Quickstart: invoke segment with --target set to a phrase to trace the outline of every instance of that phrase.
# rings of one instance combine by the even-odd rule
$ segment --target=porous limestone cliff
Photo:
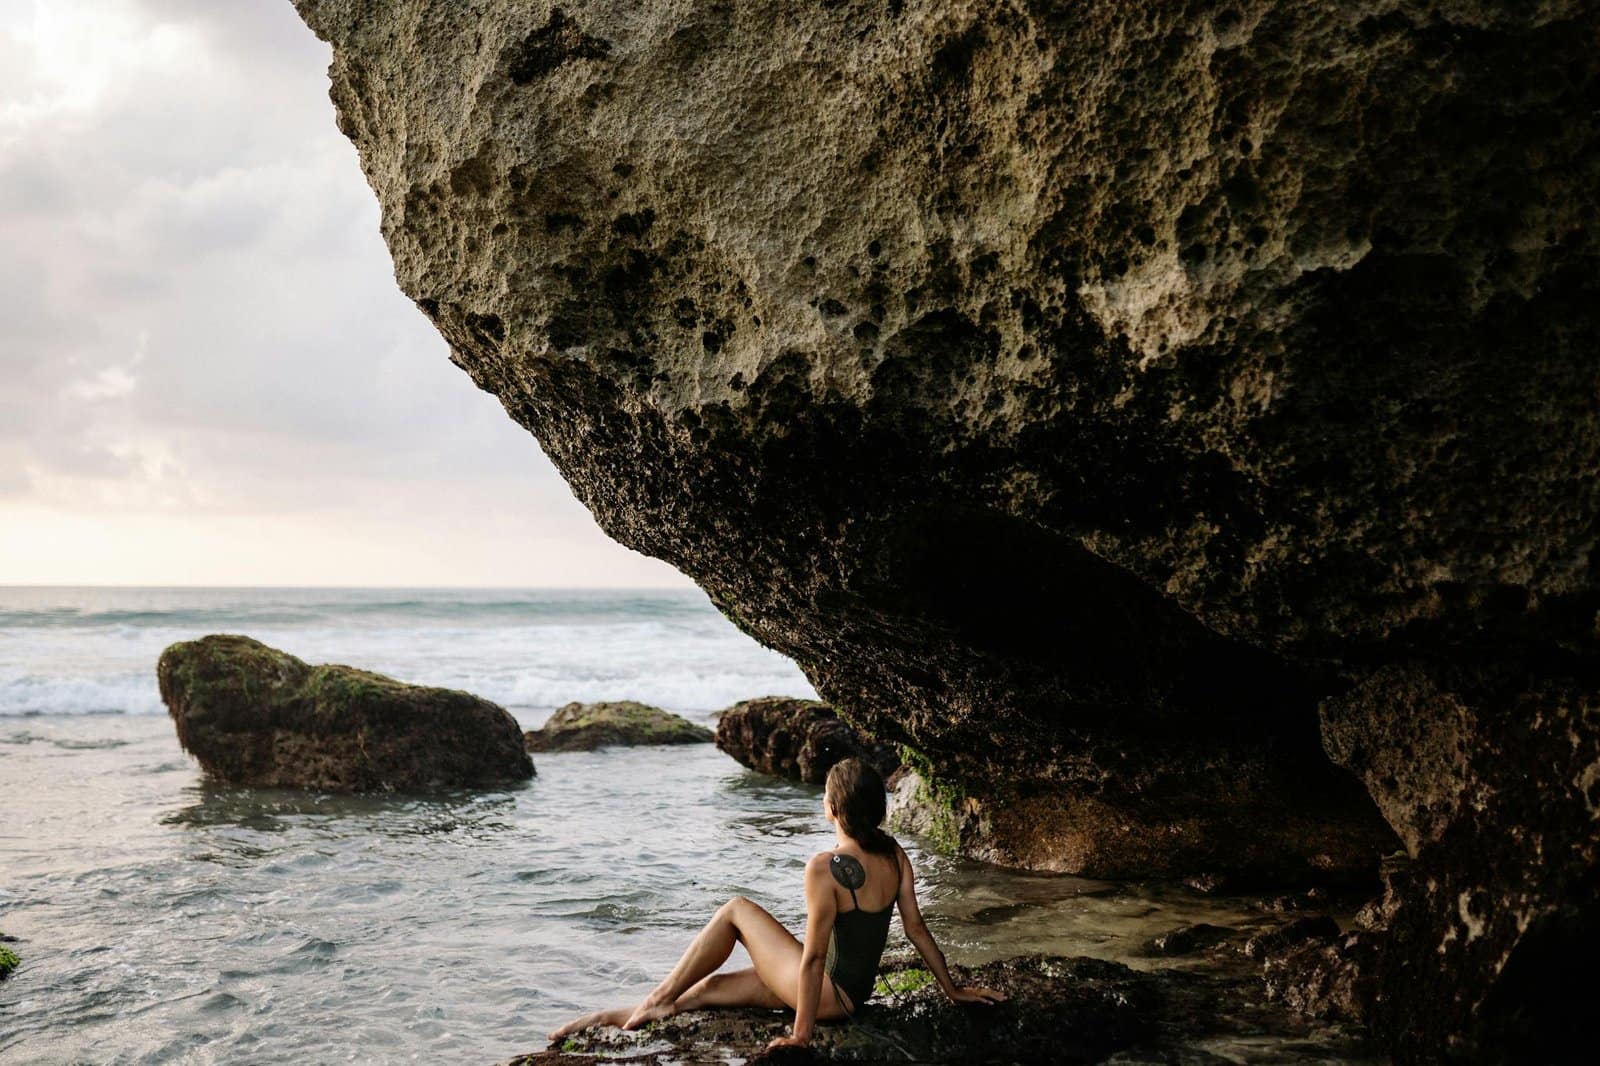
[[[1592,942],[1600,768],[1597,755],[1600,301],[1597,5],[1588,0],[1056,2],[949,0],[817,3],[296,0],[308,24],[333,45],[332,96],[380,204],[399,283],[451,343],[452,358],[532,432],[609,534],[682,569],[743,629],[799,661],[824,698],[883,741],[906,746],[979,834],[1006,831],[997,809],[1060,810],[1063,832],[1024,842],[1027,863],[1129,874],[1181,811],[1186,861],[1224,874],[1241,824],[1285,842],[1287,866],[1354,877],[1401,839],[1415,862],[1397,903],[1376,1018],[1406,1058],[1473,1052],[1502,1032],[1536,1031],[1549,1020],[1527,977]],[[1367,843],[1343,866],[1295,828],[1310,821]],[[962,839],[963,847],[1005,855],[1006,839]]]

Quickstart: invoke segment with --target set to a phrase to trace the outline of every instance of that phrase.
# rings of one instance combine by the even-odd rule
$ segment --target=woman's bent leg
[[[787,1006],[793,1007],[797,997],[799,962],[802,950],[800,942],[769,913],[747,898],[736,897],[721,907],[697,936],[674,969],[624,1023],[623,1028],[632,1029],[685,1008],[677,1002],[692,987],[718,969],[732,953],[734,942],[743,942],[762,983]],[[844,1015],[830,984],[825,982],[817,1017],[827,1019]]]
[[[611,1025],[631,1029],[679,1011],[718,1006],[793,1007],[798,997],[798,971],[802,948],[800,942],[768,912],[748,899],[736,897],[721,907],[693,940],[671,973],[636,1007],[593,1012],[567,1023],[550,1034],[552,1042],[576,1031],[596,1025]],[[824,980],[818,1010],[819,1019],[826,1020],[845,1016],[830,982]],[[715,974],[739,942],[743,942],[755,966],[729,974]]]
[[[769,913],[749,901],[741,901],[747,905],[736,912],[740,937],[763,984],[788,1007],[795,1008],[799,997],[799,966],[803,950],[801,943]],[[831,1020],[846,1016],[831,982],[824,975],[816,1016],[820,1020]]]
[[[726,973],[714,973],[700,980],[675,1001],[674,1008],[676,1012],[721,1007],[753,1007],[773,1009],[785,1008],[787,1004],[766,986],[753,967]]]
[[[672,971],[635,1009],[622,1026],[626,1029],[634,1029],[652,1020],[668,1016],[673,1012],[675,1000],[688,988],[714,972],[729,958],[739,937],[735,913],[747,906],[757,906],[740,897],[735,897],[717,910],[711,919],[695,937]]]

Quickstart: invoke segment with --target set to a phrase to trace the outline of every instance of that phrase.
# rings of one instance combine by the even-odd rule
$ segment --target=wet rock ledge
[[[1595,931],[1600,921],[1600,259],[1599,4],[1305,0],[730,4],[714,0],[479,0],[295,0],[307,23],[332,46],[331,96],[378,201],[398,283],[450,344],[452,360],[533,434],[608,534],[689,574],[740,628],[799,662],[822,697],[881,742],[916,753],[932,799],[957,817],[952,846],[1025,866],[1117,877],[1331,873],[1375,883],[1379,857],[1402,844],[1412,861],[1351,964],[1372,978],[1372,1025],[1408,1060],[1501,1057],[1573,1025],[1600,996]]]
[[[214,635],[170,646],[161,654],[157,669],[160,692],[174,722],[180,743],[215,781],[230,785],[274,788],[309,788],[333,791],[423,791],[437,788],[503,786],[531,779],[535,770],[516,721],[504,708],[462,691],[407,684],[343,664],[315,666],[243,635]]]
[[[731,1056],[747,1056],[750,1063],[962,1064],[967,1063],[1176,1063],[1205,1066],[1233,1061],[1201,1050],[1204,1043],[1232,1039],[1271,1043],[1283,1050],[1275,1062],[1360,1061],[1371,1051],[1344,1029],[1310,1024],[1281,1008],[1259,1003],[1259,981],[1246,976],[1170,971],[1146,972],[1096,959],[1030,956],[959,970],[962,978],[998,988],[1011,999],[991,1007],[949,1005],[928,974],[905,959],[887,963],[880,974],[878,993],[854,1024],[819,1026],[810,1050],[762,1053],[770,1039],[787,1033],[791,1015],[782,1012],[702,1011],[675,1016],[633,1035],[612,1029],[583,1032],[556,1047],[510,1059],[504,1066],[567,1066],[612,1061],[664,1066],[673,1063],[726,1063]]]

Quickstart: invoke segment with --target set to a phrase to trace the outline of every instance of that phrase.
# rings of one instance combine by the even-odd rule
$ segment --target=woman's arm
[[[945,957],[922,919],[915,892],[915,877],[911,862],[903,849],[896,845],[900,854],[901,878],[897,902],[904,931],[928,967],[944,994],[953,1001],[960,1003],[994,1003],[1002,1001],[1007,997],[997,991],[979,986],[957,987],[948,973]]]
[[[820,853],[807,863],[805,887],[808,914],[806,932],[799,966],[795,1020],[791,1039],[780,1042],[787,1044],[805,1044],[811,1037],[820,1002],[827,949],[837,912],[837,904],[831,883],[828,853]]]

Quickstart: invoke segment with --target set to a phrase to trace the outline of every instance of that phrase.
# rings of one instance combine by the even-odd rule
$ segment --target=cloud
[[[144,359],[149,337],[148,331],[141,331],[134,351],[126,364],[111,364],[97,371],[92,377],[69,382],[61,394],[66,398],[91,402],[127,396],[137,388],[138,382],[135,372]]]
[[[667,567],[609,543],[525,432],[448,361],[444,342],[397,288],[354,149],[337,130],[327,92],[328,53],[283,0],[35,0],[0,8],[0,230],[11,253],[0,264],[0,524],[20,530],[0,557],[0,583],[69,577],[70,565],[51,548],[50,521],[75,543],[100,544],[98,531],[162,529],[139,557],[117,552],[131,582],[181,569],[185,528],[219,568],[218,531],[236,521],[292,529],[275,561],[272,536],[257,537],[250,575],[302,575],[318,535],[346,545],[392,535],[400,546],[372,549],[361,573],[373,581],[371,560],[395,566],[394,583],[442,583],[487,571],[480,563],[524,535],[540,552],[512,551],[497,570],[507,583],[684,583]],[[406,532],[407,521],[429,527],[426,552]],[[441,505],[458,517],[440,524]]]

